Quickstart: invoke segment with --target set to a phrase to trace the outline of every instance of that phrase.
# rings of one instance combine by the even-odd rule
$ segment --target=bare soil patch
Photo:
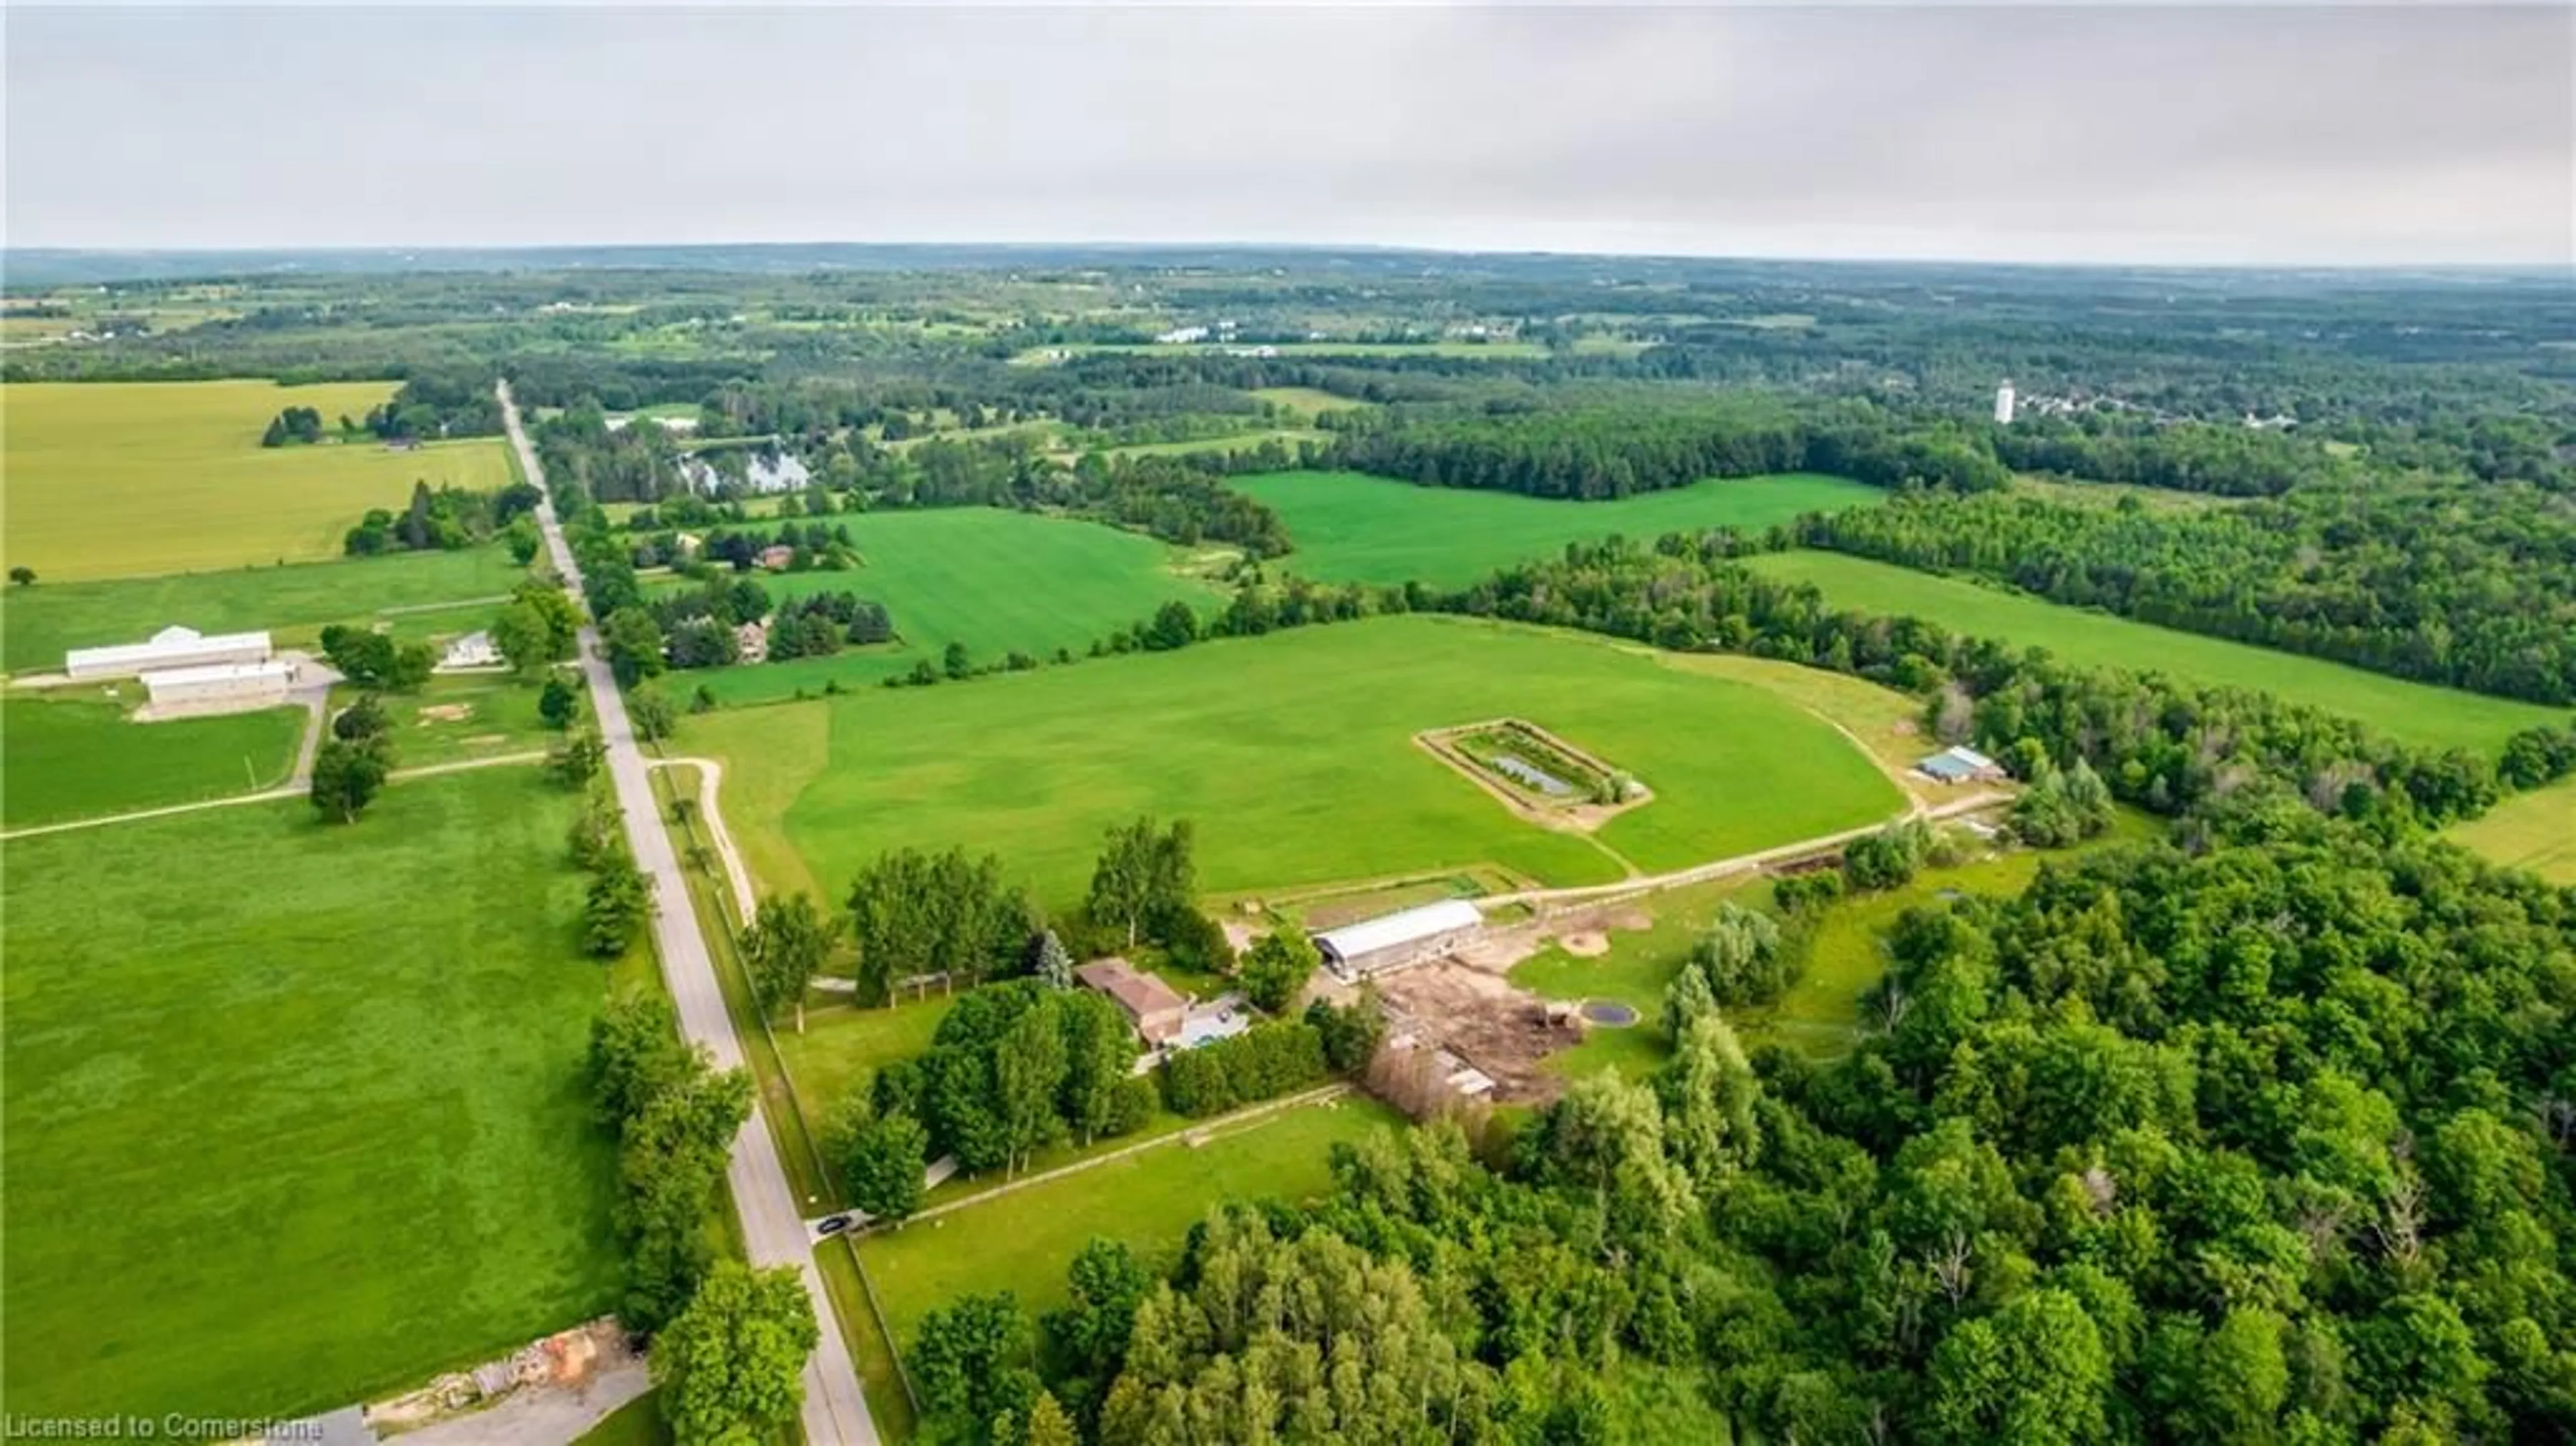
[[[1569,933],[1559,938],[1558,944],[1566,953],[1583,958],[1600,957],[1609,951],[1609,941],[1605,933],[1585,930]]]
[[[418,726],[425,726],[432,723],[450,723],[463,722],[474,715],[474,705],[470,703],[448,703],[421,706],[417,711]]]
[[[1419,1037],[1453,1053],[1494,1080],[1496,1103],[1546,1103],[1561,1093],[1566,1081],[1543,1068],[1545,1057],[1582,1041],[1582,1027],[1568,1011],[1551,1005],[1494,973],[1451,959],[1441,959],[1387,976],[1378,983],[1383,995]]]

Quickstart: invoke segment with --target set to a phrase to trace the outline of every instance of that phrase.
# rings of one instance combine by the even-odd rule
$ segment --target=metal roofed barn
[[[1319,933],[1312,939],[1328,967],[1348,981],[1402,967],[1450,950],[1482,928],[1483,917],[1471,901],[1451,899],[1366,920]]]
[[[1965,746],[1955,746],[1922,759],[1915,767],[1918,772],[1944,783],[1956,783],[1974,780],[1997,780],[2005,776],[2003,768],[1989,757]]]
[[[208,636],[184,626],[171,626],[156,632],[148,642],[69,650],[66,655],[65,674],[74,681],[137,675],[151,670],[198,667],[221,664],[265,662],[272,652],[270,635],[264,631]]]

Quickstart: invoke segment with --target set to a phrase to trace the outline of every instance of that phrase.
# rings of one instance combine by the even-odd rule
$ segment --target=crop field
[[[1319,581],[1391,584],[1416,579],[1439,586],[1464,586],[1503,564],[1556,554],[1566,542],[1619,534],[1646,541],[1668,532],[1721,526],[1758,531],[1811,511],[1827,511],[1877,501],[1880,491],[1846,479],[1804,473],[1710,481],[1611,501],[1577,502],[1499,492],[1430,487],[1350,472],[1288,472],[1235,479],[1235,487],[1281,514],[1295,549],[1281,565]]]
[[[1203,888],[1221,894],[1497,864],[1552,884],[1602,883],[1622,876],[1621,857],[1645,871],[1669,869],[1867,823],[1895,811],[1900,795],[1864,754],[1820,720],[1761,688],[1668,668],[1647,650],[1505,625],[1416,616],[1374,619],[926,689],[882,690],[785,708],[725,712],[688,720],[681,747],[724,759],[726,813],[757,859],[791,849],[827,892],[869,857],[895,846],[992,848],[1051,905],[1078,899],[1105,828],[1143,812],[1195,820]],[[1583,838],[1528,823],[1412,741],[1415,732],[1500,716],[1523,717],[1632,772],[1658,795]],[[814,741],[808,709],[824,713],[824,747]]]
[[[286,388],[260,379],[208,382],[21,384],[7,387],[5,437],[0,443],[9,529],[5,563],[32,567],[44,581],[133,576],[338,557],[344,532],[370,507],[400,507],[417,479],[490,490],[507,484],[512,474],[498,438],[439,443],[411,452],[392,451],[370,440],[267,449],[258,445],[265,425],[285,406],[312,406],[333,426],[342,414],[355,419],[393,393],[390,383],[342,383]]]
[[[2502,865],[2530,870],[2551,883],[2576,886],[2576,777],[2537,790],[2507,797],[2483,817],[2453,826],[2445,836]]]
[[[15,695],[0,700],[0,825],[17,828],[172,805],[275,787],[287,779],[309,714],[301,707],[145,724],[127,720],[128,704],[139,700],[139,688],[128,682],[123,701],[110,701],[93,689],[62,697]]]
[[[332,622],[359,622],[402,610],[506,595],[524,576],[505,548],[495,545],[465,550],[97,581],[51,582],[10,590],[0,601],[0,665],[12,673],[59,670],[68,649],[142,640],[161,628],[178,622],[208,633],[266,629],[278,632],[317,629]],[[469,626],[481,626],[489,618],[477,616]]]
[[[1774,576],[1814,583],[1834,606],[1936,620],[1956,632],[2045,648],[2073,663],[2160,672],[2190,682],[2265,691],[2354,719],[2399,739],[2422,745],[2493,750],[2514,732],[2539,724],[2563,722],[2566,711],[2408,681],[2319,659],[2173,630],[1870,560],[1825,552],[1799,551],[1748,558],[1749,565]]]
[[[587,1031],[607,988],[603,971],[576,948],[582,877],[563,856],[571,799],[513,768],[396,785],[351,829],[322,825],[300,800],[217,809],[12,843],[6,887],[6,1216],[0,1239],[12,1298],[5,1385],[14,1413],[248,1415],[329,1409],[471,1362],[614,1307],[621,1274],[611,1228],[613,1153],[581,1083]]]
[[[1215,590],[1174,570],[1180,552],[1148,537],[1095,524],[981,507],[843,517],[865,561],[860,569],[760,577],[776,599],[818,591],[850,591],[888,607],[902,646],[853,650],[840,655],[682,674],[670,683],[685,694],[703,683],[725,704],[791,697],[801,688],[816,694],[836,679],[845,688],[870,687],[926,658],[936,665],[949,641],[965,643],[978,662],[997,662],[1012,648],[1043,658],[1061,646],[1080,653],[1092,643],[1176,598],[1201,606],[1216,600]]]
[[[908,1347],[923,1315],[965,1293],[1011,1291],[1034,1315],[1065,1303],[1065,1269],[1082,1246],[1097,1236],[1121,1241],[1158,1273],[1171,1267],[1189,1230],[1220,1199],[1304,1201],[1330,1190],[1329,1148],[1403,1125],[1401,1115],[1355,1094],[1324,1104],[1293,1107],[1219,1135],[1207,1144],[1168,1143],[862,1240],[859,1249],[899,1343]]]

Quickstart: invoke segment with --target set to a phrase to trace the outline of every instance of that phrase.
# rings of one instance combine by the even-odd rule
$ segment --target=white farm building
[[[283,705],[298,673],[296,665],[283,659],[254,662],[219,663],[188,667],[156,669],[141,675],[154,717],[165,718],[205,712],[231,712]]]
[[[75,682],[133,676],[164,669],[189,669],[222,664],[265,663],[272,655],[270,635],[265,631],[207,636],[185,626],[170,626],[143,643],[70,650],[66,655],[65,674]]]
[[[1320,932],[1312,938],[1328,968],[1345,981],[1354,981],[1410,965],[1452,950],[1480,930],[1484,919],[1473,903],[1454,898]]]

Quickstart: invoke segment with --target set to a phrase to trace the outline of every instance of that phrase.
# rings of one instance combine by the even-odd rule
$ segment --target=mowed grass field
[[[388,612],[505,595],[525,576],[504,547],[494,545],[452,552],[409,553],[384,557],[111,580],[46,582],[0,594],[0,666],[12,673],[59,670],[69,649],[139,641],[176,622],[205,632],[317,630],[330,622],[363,622]],[[469,626],[481,626],[489,616],[477,616]]]
[[[0,699],[0,825],[16,828],[178,804],[276,787],[287,779],[309,714],[301,707],[145,724],[128,720],[128,705],[140,700],[140,686],[127,683],[124,701],[108,701],[86,690],[76,699],[21,695]]]
[[[1,390],[0,476],[5,474],[6,564],[32,567],[45,581],[131,576],[338,557],[344,532],[371,507],[400,507],[417,479],[491,490],[508,484],[512,474],[498,438],[437,443],[412,452],[394,452],[372,441],[264,449],[258,444],[267,422],[286,406],[314,406],[331,428],[343,414],[355,419],[393,394],[389,383],[339,383],[287,388],[260,379],[204,382],[12,384]]]
[[[1415,616],[1373,619],[924,689],[884,690],[784,708],[721,713],[688,720],[680,748],[724,760],[726,813],[758,863],[788,849],[828,894],[870,857],[899,846],[993,850],[1050,905],[1071,905],[1083,892],[1104,829],[1144,812],[1195,821],[1202,887],[1220,895],[1494,864],[1552,884],[1600,883],[1621,877],[1620,863],[1591,839],[1528,823],[1412,741],[1418,731],[1503,716],[1531,719],[1646,781],[1658,798],[1613,820],[1594,837],[1645,871],[1666,870],[1867,823],[1900,807],[1899,793],[1859,749],[1819,719],[1763,688],[1672,668],[1652,652],[1592,638],[1467,620]]]
[[[1955,632],[2041,647],[2073,663],[2163,673],[2189,682],[2264,691],[2354,719],[2396,738],[2421,745],[2494,750],[2511,734],[2537,724],[2563,722],[2568,711],[2417,683],[2318,659],[2172,630],[1866,559],[1815,550],[1748,558],[1748,565],[1774,576],[1813,583],[1834,607],[1936,620]]]
[[[2528,870],[2553,883],[2576,886],[2576,778],[2569,778],[2545,788],[2507,797],[2483,817],[2453,826],[2446,836],[2499,864]]]
[[[1577,502],[1498,492],[1424,486],[1351,472],[1289,472],[1236,478],[1233,486],[1281,514],[1295,549],[1281,564],[1288,570],[1323,581],[1392,584],[1417,579],[1434,585],[1462,586],[1505,564],[1556,554],[1566,542],[1620,534],[1645,541],[1668,532],[1718,527],[1761,530],[1811,511],[1827,511],[1877,501],[1880,491],[1846,479],[1808,473],[1719,480],[1611,501]]]
[[[858,1247],[901,1349],[911,1348],[922,1316],[966,1293],[1010,1291],[1033,1315],[1063,1305],[1067,1297],[1065,1271],[1083,1245],[1097,1237],[1126,1244],[1158,1274],[1172,1267],[1190,1228],[1224,1200],[1303,1202],[1331,1190],[1330,1146],[1403,1127],[1402,1117],[1375,1102],[1354,1094],[1324,1104],[1296,1106],[1227,1131],[1199,1146],[1174,1141],[861,1240]]]
[[[900,646],[848,651],[837,656],[681,674],[670,683],[685,694],[704,684],[724,703],[793,697],[800,688],[817,695],[833,680],[845,688],[870,687],[926,658],[937,665],[948,642],[964,643],[978,662],[998,662],[1013,648],[1044,658],[1060,647],[1080,653],[1097,640],[1177,598],[1204,607],[1218,600],[1216,590],[1175,570],[1182,553],[1151,538],[1088,522],[976,507],[844,517],[865,564],[848,571],[765,575],[759,579],[776,600],[819,591],[850,591],[888,607],[901,639]]]
[[[324,826],[301,800],[226,808],[10,843],[6,884],[5,1216],[0,1233],[11,1297],[5,1387],[14,1414],[260,1415],[325,1409],[369,1398],[615,1307],[621,1270],[612,1234],[613,1152],[581,1081],[588,1029],[606,993],[605,971],[579,953],[575,927],[584,883],[562,851],[573,800],[521,769],[497,769],[394,785],[354,828]]]

